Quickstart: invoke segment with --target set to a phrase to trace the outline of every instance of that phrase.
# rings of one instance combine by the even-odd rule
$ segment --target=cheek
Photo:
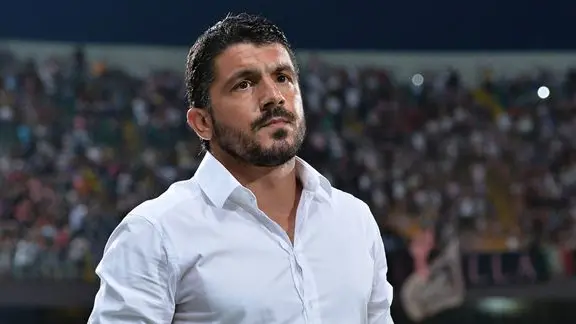
[[[297,97],[299,98],[295,101],[294,106],[295,112],[296,114],[301,120],[304,119],[304,110],[302,100],[300,96]]]
[[[236,102],[225,105],[221,105],[216,113],[214,117],[215,121],[219,126],[233,128],[238,130],[242,130],[243,132],[250,131],[250,126],[252,122],[258,118],[257,114],[252,113],[252,109],[246,105]]]
[[[302,98],[299,92],[296,92],[287,97],[289,104],[291,104],[293,110],[296,115],[300,117],[304,115],[303,107]]]

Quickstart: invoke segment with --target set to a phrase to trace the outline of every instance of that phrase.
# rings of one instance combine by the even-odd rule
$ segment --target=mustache
[[[274,108],[266,110],[265,113],[252,123],[251,127],[253,131],[255,131],[265,126],[271,119],[276,118],[285,118],[288,122],[293,123],[296,119],[295,115],[284,108],[280,106],[274,107]]]

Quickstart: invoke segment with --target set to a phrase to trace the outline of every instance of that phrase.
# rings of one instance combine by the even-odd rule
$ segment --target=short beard
[[[285,129],[281,128],[275,131],[272,135],[277,142],[271,148],[264,148],[249,134],[240,130],[224,126],[217,122],[211,113],[214,130],[214,135],[211,141],[215,142],[225,152],[240,163],[261,167],[275,167],[285,164],[296,156],[302,146],[306,132],[305,120],[293,120],[296,133],[292,145],[285,141],[290,133]]]

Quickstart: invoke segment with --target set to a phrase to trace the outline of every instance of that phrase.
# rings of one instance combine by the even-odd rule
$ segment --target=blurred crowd
[[[487,70],[476,86],[464,85],[456,71],[450,70],[416,75],[410,80],[397,80],[390,71],[367,67],[355,68],[332,66],[314,58],[303,69],[301,78],[309,135],[300,155],[318,169],[337,187],[350,192],[369,203],[381,229],[388,250],[403,249],[413,236],[426,229],[434,230],[439,244],[458,235],[463,250],[498,251],[522,249],[537,242],[569,249],[575,248],[576,188],[576,72],[569,71],[559,76],[536,70],[529,74],[495,80]],[[8,53],[0,53],[0,277],[73,279],[90,276],[109,235],[122,217],[137,204],[160,193],[172,182],[192,176],[202,156],[199,141],[185,124],[185,106],[181,71],[159,71],[142,80],[99,62],[88,62],[80,48],[74,55],[36,62],[19,59]]]

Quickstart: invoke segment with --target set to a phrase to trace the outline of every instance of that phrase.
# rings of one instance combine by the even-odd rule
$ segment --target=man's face
[[[215,79],[210,88],[211,107],[210,112],[213,128],[210,144],[213,150],[219,148],[241,162],[257,166],[277,166],[285,163],[296,155],[302,144],[306,132],[302,101],[297,75],[288,51],[281,44],[272,44],[259,46],[247,43],[232,45],[215,59]]]

